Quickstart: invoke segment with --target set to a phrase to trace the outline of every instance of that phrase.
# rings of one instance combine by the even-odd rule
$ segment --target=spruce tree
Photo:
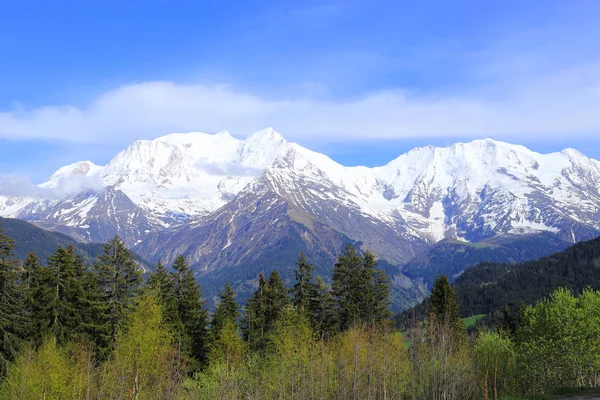
[[[128,250],[121,238],[116,236],[103,246],[103,254],[98,256],[98,262],[94,265],[97,275],[99,285],[103,288],[102,298],[100,303],[103,326],[99,327],[102,331],[101,347],[104,352],[109,349],[117,338],[119,330],[124,325],[127,316],[133,305],[141,283],[141,273],[132,253]]]
[[[27,256],[23,263],[23,283],[28,291],[30,290],[32,285],[33,279],[36,273],[37,273],[37,269],[41,267],[39,263],[39,260],[36,254],[32,250]]]
[[[363,296],[364,302],[361,308],[362,320],[369,323],[376,323],[380,324],[389,322],[391,317],[391,313],[389,309],[390,303],[389,279],[383,270],[377,269],[377,263],[375,255],[371,251],[366,251],[363,257],[363,281],[365,286]]]
[[[63,248],[59,248],[49,259],[48,268],[48,283],[51,289],[48,293],[47,304],[40,304],[40,308],[46,306],[46,314],[49,324],[49,330],[59,342],[65,342],[80,333],[84,314],[81,301],[85,295],[83,285],[83,275],[85,271],[83,260],[76,254],[73,245]]]
[[[337,261],[334,266],[332,280],[332,293],[335,299],[337,311],[339,318],[340,330],[345,330],[353,326],[361,323],[363,296],[365,295],[364,290],[364,285],[362,273],[362,257],[358,253],[354,247],[349,245],[345,247],[345,252],[339,256]]]
[[[22,344],[27,330],[26,307],[26,294],[23,285],[19,285],[18,263],[12,260],[14,244],[13,240],[0,231],[0,377],[4,376],[7,370],[9,363],[14,359]]]
[[[264,272],[260,272],[258,278],[258,287],[251,297],[246,303],[245,315],[242,326],[242,332],[244,337],[251,349],[258,349],[263,348],[266,344],[266,338],[267,332],[266,325],[267,291],[267,282],[263,273]]]
[[[313,280],[313,276],[314,266],[307,262],[305,253],[302,252],[298,261],[296,262],[297,268],[294,272],[295,272],[296,283],[290,291],[293,296],[292,304],[302,313],[309,313],[311,295],[314,293],[315,288],[315,284]]]
[[[149,276],[147,280],[147,288],[157,294],[160,298],[164,297],[166,293],[170,291],[172,286],[170,277],[168,272],[166,268],[161,261],[158,261],[154,271]]]
[[[269,331],[273,325],[279,318],[284,309],[290,302],[288,295],[288,291],[283,281],[280,277],[279,273],[276,270],[271,273],[267,282],[266,301],[266,313],[265,318],[267,331]]]
[[[320,276],[317,276],[316,283],[312,289],[309,304],[309,317],[313,330],[320,339],[331,337],[335,333],[338,323],[335,308],[335,300],[328,287]]]
[[[261,350],[266,347],[269,335],[275,322],[279,319],[283,311],[289,304],[288,292],[283,281],[280,277],[277,271],[273,271],[266,281],[262,271],[259,275],[259,280],[258,289],[248,301],[246,305],[246,315],[243,325],[243,333],[251,348],[257,350]]]
[[[173,280],[173,276],[170,275],[163,263],[159,261],[156,266],[154,272],[152,272],[148,278],[146,288],[154,294],[160,302],[160,304],[163,309],[163,318],[165,322],[173,332],[178,330],[179,318],[177,307],[177,302],[175,296]]]
[[[88,341],[94,345],[94,351],[97,358],[104,359],[107,355],[108,348],[106,343],[107,332],[109,332],[109,326],[106,312],[107,310],[105,302],[106,296],[105,288],[101,283],[98,274],[87,268],[81,272],[80,283],[82,290],[82,295],[79,297],[77,307],[80,311],[82,319],[80,328],[77,333],[83,341]]]
[[[237,326],[237,320],[240,314],[238,305],[235,300],[236,293],[228,282],[227,282],[225,287],[218,297],[220,297],[220,301],[213,316],[211,324],[211,332],[213,339],[217,339],[221,330],[222,330],[226,323],[231,323]]]
[[[195,363],[191,368],[196,369],[206,361],[207,354],[208,334],[208,314],[204,307],[205,302],[202,298],[201,290],[184,256],[179,255],[174,262],[172,267],[173,271],[172,275],[173,291],[176,303],[177,314],[180,328],[178,334],[178,339],[183,350],[189,354]]]
[[[340,255],[334,267],[333,276],[332,292],[334,296],[339,317],[339,326],[342,331],[354,326],[365,323],[385,323],[389,321],[390,313],[388,309],[390,303],[389,294],[389,283],[387,277],[383,271],[377,269],[377,263],[374,254],[368,251],[362,257],[354,247],[347,245],[344,254]]]
[[[428,308],[428,317],[427,321],[429,326],[436,331],[442,328],[451,332],[455,338],[462,338],[465,334],[465,329],[461,317],[454,290],[445,275],[440,275],[435,281],[431,291]]]

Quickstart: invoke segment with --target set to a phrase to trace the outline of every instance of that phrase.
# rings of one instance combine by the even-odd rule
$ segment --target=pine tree
[[[180,326],[178,337],[182,349],[189,354],[195,362],[191,369],[196,369],[206,361],[207,354],[208,334],[208,314],[204,307],[205,302],[202,298],[201,290],[195,279],[193,273],[189,268],[187,261],[184,256],[179,255],[174,262],[172,275],[173,291],[175,297],[177,314]]]
[[[338,324],[337,317],[335,310],[335,301],[328,287],[320,276],[317,276],[316,283],[312,290],[309,303],[309,317],[313,330],[320,339],[331,337],[335,332]]]
[[[129,312],[133,306],[135,297],[138,292],[141,282],[141,273],[132,253],[127,249],[120,237],[116,236],[103,246],[103,254],[98,256],[98,262],[94,267],[97,273],[98,282],[103,289],[102,298],[100,303],[103,326],[98,328],[103,331],[101,341],[102,352],[109,349],[117,338],[119,330],[123,325]]]
[[[293,296],[292,304],[303,313],[308,313],[310,305],[310,298],[315,289],[315,285],[312,274],[315,269],[313,265],[307,262],[305,253],[302,252],[298,261],[296,262],[297,268],[294,272],[295,272],[296,283],[290,291]]]
[[[0,377],[4,376],[7,370],[9,363],[14,359],[22,344],[24,336],[27,332],[26,305],[26,295],[23,285],[19,284],[18,264],[10,259],[14,254],[13,252],[14,244],[13,240],[0,231]]]
[[[428,325],[434,329],[444,328],[450,330],[456,338],[462,338],[465,334],[465,329],[461,317],[454,290],[445,275],[441,275],[435,281],[431,291],[428,308]]]
[[[217,338],[221,330],[222,330],[226,323],[231,323],[237,326],[237,320],[240,314],[238,305],[235,300],[236,293],[227,281],[225,288],[219,295],[220,301],[213,316],[211,327],[211,333],[213,338]]]

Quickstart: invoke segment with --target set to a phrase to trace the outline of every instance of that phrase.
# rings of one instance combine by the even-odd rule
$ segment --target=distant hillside
[[[488,314],[501,309],[506,305],[532,304],[547,296],[558,287],[564,287],[574,292],[579,292],[588,286],[596,290],[600,289],[600,237],[589,241],[581,242],[553,255],[534,261],[517,264],[484,263],[468,269],[455,281],[454,286],[462,316],[469,316],[481,314]],[[396,316],[397,322],[401,325],[424,318],[427,305],[425,301],[419,305]]]
[[[532,235],[504,235],[476,243],[472,243],[453,240],[443,240],[417,256],[402,268],[402,273],[412,279],[422,282],[429,289],[437,276],[444,274],[452,281],[458,278],[464,270],[483,262],[488,262],[514,264],[537,259],[563,250],[572,244],[567,242],[548,232]]]
[[[48,257],[52,254],[60,247],[64,247],[70,245],[74,245],[78,254],[88,261],[93,262],[98,255],[102,253],[102,244],[98,243],[80,243],[68,236],[60,233],[45,230],[23,220],[0,217],[0,228],[4,233],[15,241],[15,259],[22,260],[26,258],[28,253],[32,251],[35,252],[39,259],[41,264],[46,264]],[[145,267],[149,264],[140,257],[136,255],[136,259]]]

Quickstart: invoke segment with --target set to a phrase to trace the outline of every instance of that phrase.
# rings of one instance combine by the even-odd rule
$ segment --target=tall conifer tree
[[[227,323],[231,323],[237,326],[237,320],[240,314],[238,305],[235,300],[236,293],[229,283],[227,282],[225,287],[219,296],[220,300],[212,319],[211,328],[212,337],[215,339],[218,337],[220,332]]]
[[[340,255],[334,267],[332,291],[334,296],[339,317],[340,330],[344,330],[356,325],[367,323],[385,323],[389,322],[390,313],[388,309],[390,303],[389,294],[389,285],[387,277],[383,271],[377,269],[377,263],[374,254],[368,251],[362,257],[353,246],[347,245],[344,254]]]
[[[288,291],[278,272],[275,269],[270,275],[267,282],[266,301],[266,314],[265,318],[267,331],[270,331],[272,326],[279,318],[285,307],[289,305],[290,301],[288,295]]]
[[[434,330],[438,330],[442,328],[451,332],[455,338],[463,338],[465,334],[465,329],[461,317],[454,290],[445,275],[440,275],[435,281],[431,291],[428,308],[428,317],[427,321],[430,328]]]
[[[245,317],[243,321],[242,332],[251,349],[258,349],[264,347],[266,343],[265,337],[267,333],[266,326],[267,290],[267,282],[263,273],[260,271],[258,279],[258,287],[251,298],[246,303]]]
[[[25,304],[26,294],[23,286],[19,284],[18,264],[12,260],[14,244],[13,240],[0,231],[0,377],[6,373],[9,363],[14,359],[22,344],[27,328],[26,309]]]
[[[37,269],[41,267],[39,263],[39,260],[36,254],[32,250],[27,256],[23,263],[23,282],[27,290],[31,288],[34,277],[37,272]]]
[[[181,328],[178,335],[183,349],[195,360],[196,364],[191,368],[197,368],[206,361],[207,354],[208,334],[208,314],[204,307],[205,302],[202,298],[201,290],[184,256],[179,255],[174,262],[172,269],[173,292],[175,297],[177,313]]]
[[[243,326],[243,333],[251,348],[260,350],[265,348],[268,340],[268,335],[271,331],[274,324],[279,318],[285,308],[289,303],[288,291],[285,286],[277,271],[273,271],[266,281],[262,271],[259,275],[259,280],[258,289],[248,301],[246,305],[246,315]]]
[[[309,317],[313,330],[321,339],[330,337],[335,333],[338,324],[337,317],[335,310],[335,301],[328,287],[320,276],[317,276],[316,283],[313,289],[313,292],[310,297],[310,301],[309,305],[310,313]]]
[[[315,284],[313,277],[314,266],[307,261],[305,253],[302,252],[298,261],[296,262],[297,268],[294,272],[295,272],[296,283],[291,290],[293,297],[292,304],[303,313],[309,313],[311,295],[314,294]]]
[[[127,248],[121,238],[116,236],[103,246],[103,254],[98,256],[98,262],[94,267],[97,273],[98,283],[103,289],[101,306],[104,325],[103,341],[105,350],[111,347],[117,337],[119,330],[126,321],[126,317],[133,305],[135,297],[138,293],[141,282],[141,272],[133,255]]]

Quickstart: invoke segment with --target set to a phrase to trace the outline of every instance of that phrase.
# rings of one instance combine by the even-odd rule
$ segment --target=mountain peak
[[[277,132],[271,127],[267,127],[267,128],[257,131],[252,134],[245,140],[254,142],[257,141],[268,141],[285,142],[285,139]]]
[[[70,176],[87,176],[91,174],[102,167],[99,166],[88,160],[84,161],[80,161],[60,168],[52,175],[50,179],[54,180]]]

